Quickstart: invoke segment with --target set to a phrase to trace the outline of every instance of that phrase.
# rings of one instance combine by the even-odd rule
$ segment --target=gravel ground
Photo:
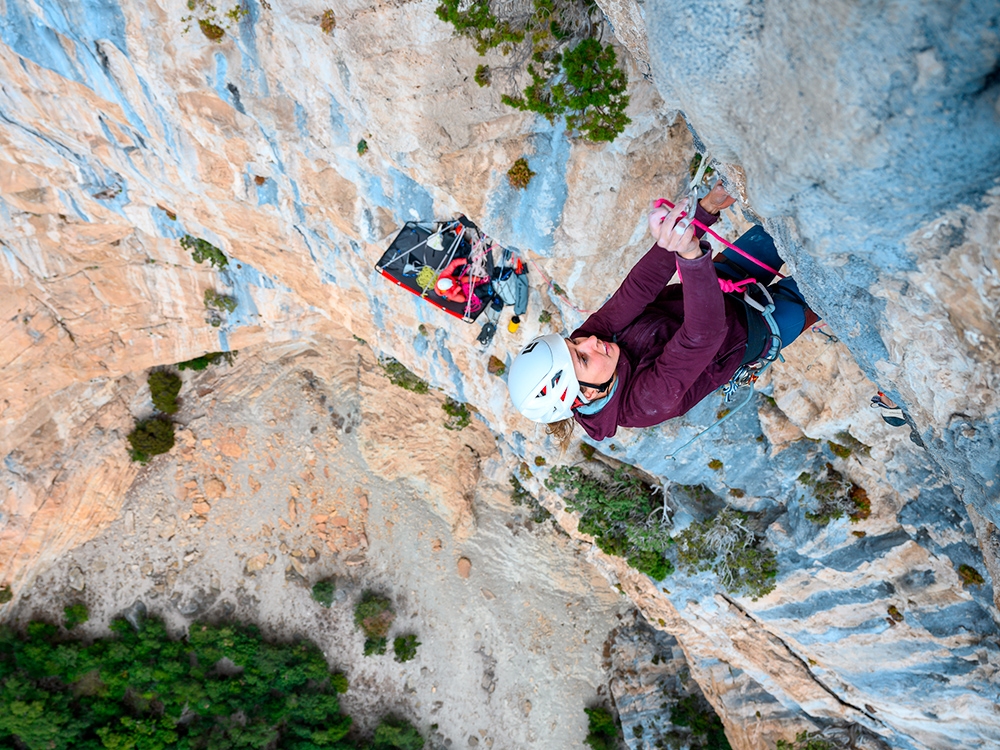
[[[379,434],[359,436],[366,411],[393,402],[420,424],[422,441],[433,438],[431,454],[400,459],[435,462],[421,470],[441,472],[469,458],[471,432],[434,428],[442,397],[436,393],[419,397],[384,383],[367,349],[344,341],[343,350],[324,357],[306,348],[286,355],[242,355],[234,368],[218,367],[186,376],[177,445],[171,453],[154,459],[128,493],[121,518],[43,575],[21,603],[14,619],[56,615],[68,602],[85,601],[93,619],[82,628],[93,636],[106,631],[107,623],[139,600],[180,635],[193,620],[234,618],[259,624],[266,635],[281,638],[307,637],[320,644],[333,668],[346,672],[351,686],[342,703],[361,733],[390,712],[408,717],[431,739],[427,747],[580,748],[587,729],[583,707],[600,701],[609,679],[605,641],[632,606],[584,560],[585,549],[547,524],[534,525],[509,503],[505,488],[481,477],[465,497],[441,497],[448,491],[404,476],[391,480],[375,475],[365,461],[364,440],[379,442]],[[352,617],[354,603],[365,588],[391,597],[398,615],[390,636],[414,632],[422,642],[415,660],[399,665],[391,656],[365,657]],[[328,610],[311,601],[310,585],[329,576],[337,581],[336,601]],[[380,420],[387,443],[406,437],[411,420]],[[481,457],[484,476],[506,476],[495,455]],[[471,506],[460,528],[445,507]]]

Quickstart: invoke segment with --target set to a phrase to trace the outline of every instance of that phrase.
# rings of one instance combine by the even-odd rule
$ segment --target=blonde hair
[[[572,439],[575,424],[575,420],[572,417],[551,423],[546,426],[546,434],[551,435],[556,439],[563,454],[567,450]]]

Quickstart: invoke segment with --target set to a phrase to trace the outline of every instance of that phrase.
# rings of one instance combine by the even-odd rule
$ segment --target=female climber
[[[515,407],[528,419],[550,425],[548,431],[566,441],[576,420],[595,441],[614,436],[618,427],[648,427],[684,414],[709,394],[730,381],[741,365],[753,366],[794,339],[816,319],[791,277],[774,282],[776,276],[729,248],[713,263],[710,244],[701,240],[704,231],[681,217],[687,202],[682,200],[673,210],[655,209],[649,214],[649,227],[655,243],[632,269],[614,295],[566,340],[555,333],[538,337],[524,347],[509,369],[508,388]],[[739,295],[722,293],[720,278],[730,282],[750,278],[762,283],[773,298],[774,310],[769,321]],[[757,225],[733,244],[774,270],[783,264],[772,239]],[[734,202],[719,182],[697,205],[694,218],[707,227],[717,221],[719,212]],[[666,285],[678,270],[683,283]]]

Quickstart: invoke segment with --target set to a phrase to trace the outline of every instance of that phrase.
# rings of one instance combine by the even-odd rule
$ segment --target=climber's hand
[[[667,250],[674,252],[687,259],[694,259],[702,255],[698,240],[694,235],[694,228],[686,217],[678,223],[682,212],[684,212],[689,200],[685,198],[678,202],[672,210],[668,211],[664,208],[653,208],[648,217],[649,229],[658,246]]]
[[[729,195],[726,191],[720,178],[716,183],[708,194],[700,202],[701,207],[708,212],[714,215],[718,215],[722,210],[729,207],[735,202],[735,198]]]

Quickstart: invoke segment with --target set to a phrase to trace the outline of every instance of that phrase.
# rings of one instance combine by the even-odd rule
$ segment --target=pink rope
[[[728,248],[733,250],[750,261],[780,278],[786,278],[786,276],[745,252],[733,244],[723,238],[707,226],[692,218],[691,223],[707,232]],[[676,206],[666,199],[661,198],[656,200],[653,205],[655,209],[665,205],[672,209]],[[681,216],[687,216],[687,212],[683,212]],[[724,288],[723,291],[731,291]]]

